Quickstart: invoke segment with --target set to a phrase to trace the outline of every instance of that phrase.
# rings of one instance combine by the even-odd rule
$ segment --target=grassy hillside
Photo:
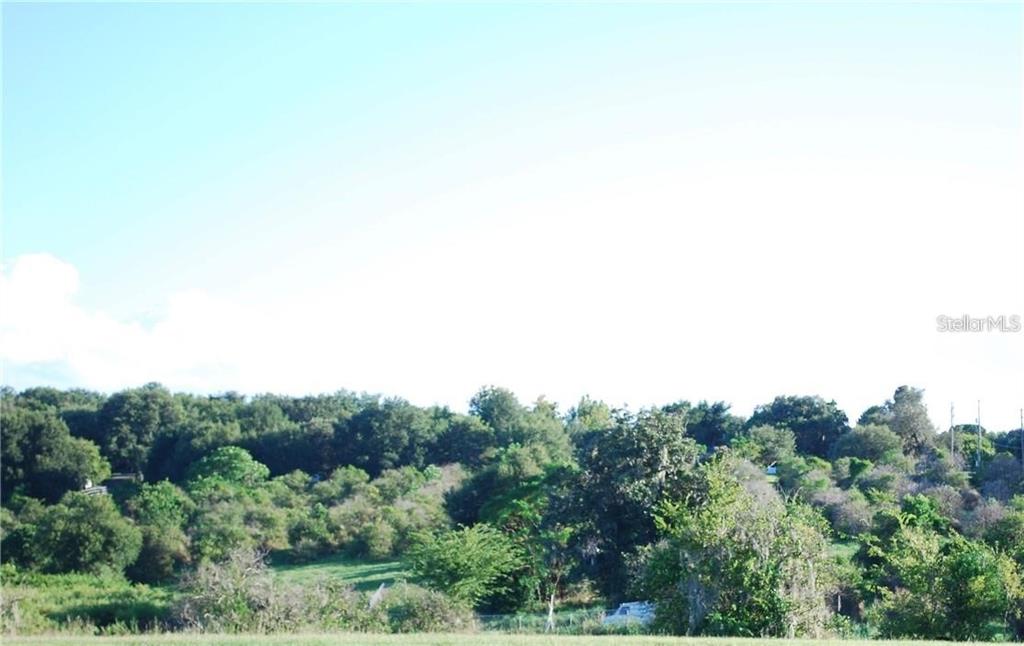
[[[313,581],[318,578],[327,577],[340,580],[353,586],[359,591],[371,591],[377,589],[381,583],[392,585],[395,581],[409,578],[409,574],[401,561],[368,562],[355,560],[340,555],[336,555],[307,564],[272,564],[271,568],[277,578],[283,582],[300,584]]]

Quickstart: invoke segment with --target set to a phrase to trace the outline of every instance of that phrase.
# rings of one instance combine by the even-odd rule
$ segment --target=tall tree
[[[787,428],[795,434],[798,451],[821,457],[827,457],[829,448],[838,437],[849,430],[848,419],[845,413],[839,409],[835,401],[827,401],[817,396],[778,396],[771,403],[757,407],[746,423],[747,429],[764,425]]]
[[[831,614],[825,600],[835,584],[824,519],[801,504],[786,503],[765,483],[741,479],[736,473],[739,466],[728,452],[720,453],[697,470],[687,497],[665,500],[659,505],[658,526],[666,541],[653,548],[647,558],[642,587],[647,596],[657,601],[656,622],[664,629],[680,634],[712,634],[766,637],[821,636],[825,631]]]
[[[0,485],[5,502],[18,489],[24,494],[56,502],[67,491],[80,489],[89,481],[98,482],[107,478],[110,473],[109,463],[101,457],[95,444],[85,439],[72,437],[66,425],[51,406],[23,401],[5,394],[2,399],[0,438],[3,448],[3,457],[0,469]]]
[[[735,437],[741,433],[745,421],[740,417],[730,413],[730,405],[720,401],[712,403],[701,401],[687,412],[686,433],[697,442],[709,448],[726,445]]]
[[[686,477],[696,463],[699,453],[698,445],[685,435],[684,419],[658,410],[646,410],[635,415],[620,411],[613,426],[607,430],[588,433],[581,437],[577,446],[578,477],[566,496],[557,502],[554,512],[567,522],[577,524],[579,529],[572,539],[573,547],[584,555],[584,568],[612,595],[623,594],[626,582],[626,557],[640,546],[650,543],[656,536],[653,511],[661,499],[680,495]]]
[[[351,464],[367,471],[373,476],[378,476],[383,470],[407,466],[421,468],[426,465],[427,454],[438,432],[438,422],[423,410],[402,399],[387,399],[379,403],[371,403],[346,421],[338,424],[335,430],[335,452],[341,464]]]
[[[114,471],[143,473],[147,463],[151,446],[162,431],[174,426],[181,420],[181,407],[167,390],[158,384],[148,384],[141,388],[122,391],[111,396],[100,411],[99,418],[101,451],[109,459]]]
[[[930,419],[923,401],[924,390],[904,385],[896,389],[892,399],[878,406],[872,406],[861,415],[858,424],[863,425],[871,424],[887,426],[901,438],[905,452],[920,453],[933,445],[935,438],[935,428]]]

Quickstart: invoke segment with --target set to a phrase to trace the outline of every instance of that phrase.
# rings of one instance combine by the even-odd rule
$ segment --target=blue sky
[[[108,390],[158,379],[176,389],[306,392],[350,387],[461,407],[480,384],[506,384],[528,401],[542,393],[568,406],[583,393],[637,406],[685,398],[727,399],[742,413],[780,393],[823,394],[856,415],[904,382],[926,388],[936,421],[945,419],[950,400],[966,411],[979,397],[997,425],[1014,425],[1024,389],[1024,333],[939,334],[936,315],[1024,315],[1022,155],[1022,13],[1020,4],[762,4],[617,5],[319,4],[4,4],[3,9],[3,246],[5,301],[4,383],[78,385]]]

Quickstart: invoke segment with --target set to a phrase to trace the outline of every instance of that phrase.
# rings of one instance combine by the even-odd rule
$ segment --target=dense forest
[[[1023,639],[1024,631],[1024,480],[1021,429],[995,431],[965,424],[939,432],[930,421],[919,389],[903,386],[852,422],[836,403],[816,396],[781,396],[756,408],[749,418],[733,415],[727,402],[679,402],[633,412],[585,398],[564,413],[543,398],[526,406],[505,388],[485,387],[470,399],[468,413],[350,392],[304,397],[176,394],[154,384],[110,394],[47,388],[2,391],[2,572],[5,585],[73,573],[122,579],[146,587],[177,586],[182,598],[152,621],[217,630],[270,630],[302,624],[268,601],[222,607],[210,586],[225,585],[225,573],[246,571],[247,561],[308,562],[339,554],[368,561],[401,558],[415,575],[406,593],[433,617],[512,612],[639,599],[655,603],[654,633],[772,636],[860,635],[962,639]],[[340,628],[374,628],[352,609],[334,614]],[[351,592],[324,588],[320,608]]]

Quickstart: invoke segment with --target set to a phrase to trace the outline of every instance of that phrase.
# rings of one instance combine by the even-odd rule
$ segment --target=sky
[[[1016,428],[1024,401],[1024,331],[940,332],[936,317],[1024,316],[1024,12],[1021,3],[808,3],[514,4],[3,4],[1,342],[2,382],[17,389],[38,385],[113,391],[157,380],[176,391],[304,394],[345,389],[402,396],[419,405],[446,404],[460,411],[483,384],[508,386],[526,403],[543,394],[566,410],[584,394],[634,408],[682,400],[725,400],[741,415],[779,395],[818,395],[835,400],[853,420],[905,383],[922,389],[936,426],[974,422],[979,399],[986,428]]]

